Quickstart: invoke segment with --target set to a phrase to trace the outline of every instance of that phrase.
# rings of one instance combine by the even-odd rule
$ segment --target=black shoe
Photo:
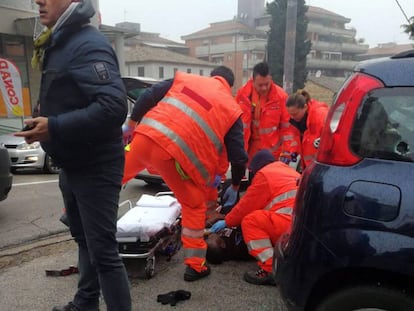
[[[209,266],[205,265],[206,269],[204,271],[200,272],[195,271],[195,270],[188,266],[186,268],[184,275],[184,280],[189,282],[198,280],[205,277],[209,275],[211,271]]]
[[[71,302],[70,301],[67,305],[63,306],[58,306],[53,308],[52,311],[79,311],[81,310],[77,307]]]
[[[249,283],[259,285],[271,285],[275,287],[276,283],[271,273],[268,272],[262,269],[260,269],[256,271],[249,271],[244,274],[244,280]]]
[[[81,309],[74,305],[73,302],[69,302],[67,305],[63,306],[57,306],[52,309],[52,311],[99,311],[99,308],[89,309]]]
[[[68,227],[69,227],[69,220],[66,213],[64,213],[64,215],[63,213],[59,219],[62,223]]]

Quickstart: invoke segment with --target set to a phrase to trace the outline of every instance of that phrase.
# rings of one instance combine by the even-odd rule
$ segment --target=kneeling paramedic
[[[210,229],[211,232],[218,232],[227,227],[236,227],[241,225],[244,240],[248,248],[249,254],[256,258],[259,268],[257,271],[249,271],[244,274],[244,280],[250,283],[260,285],[275,285],[272,275],[273,247],[280,236],[290,230],[292,209],[293,209],[300,174],[283,162],[277,161],[269,150],[265,149],[256,153],[251,162],[250,169],[253,176],[252,183],[247,190],[245,194],[226,216],[224,220],[217,221]]]
[[[134,131],[131,143],[127,148],[123,182],[125,183],[136,175],[141,169],[150,168],[159,173],[182,206],[182,238],[186,268],[184,275],[185,281],[194,281],[211,274],[205,259],[207,246],[203,236],[205,226],[207,193],[211,187],[215,188],[228,167],[228,162],[232,163],[232,186],[227,190],[228,204],[232,204],[236,199],[240,182],[244,174],[247,161],[247,155],[244,150],[241,110],[232,96],[231,90],[234,80],[233,72],[227,67],[221,66],[214,69],[209,77],[177,72],[173,80],[164,81],[152,87],[144,97],[149,100],[138,99],[134,108],[135,113],[133,121],[138,123]],[[153,96],[147,96],[151,91]]]

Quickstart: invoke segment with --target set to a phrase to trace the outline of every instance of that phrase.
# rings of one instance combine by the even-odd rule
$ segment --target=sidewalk
[[[243,271],[257,268],[254,261],[244,262],[227,262],[221,265],[212,266],[212,274],[204,279],[190,283],[183,280],[184,268],[181,251],[168,262],[162,257],[157,258],[155,276],[149,280],[136,277],[138,270],[138,262],[129,259],[126,264],[130,277],[133,306],[132,310],[148,311],[171,310],[205,311],[209,310],[238,311],[243,310],[276,311],[280,310],[278,303],[279,294],[276,287],[250,285],[242,280]],[[76,264],[77,252],[76,245],[67,234],[58,238],[50,244],[39,242],[34,249],[29,246],[23,247],[17,251],[19,255],[13,254],[12,250],[0,253],[0,292],[1,310],[14,311],[50,311],[53,306],[68,302],[72,299],[77,283],[77,275],[62,277],[45,277],[45,269],[60,270]],[[162,294],[179,289],[183,289],[192,292],[191,300],[181,301],[174,307],[157,303],[156,299],[158,294]],[[106,310],[103,300],[100,311]]]

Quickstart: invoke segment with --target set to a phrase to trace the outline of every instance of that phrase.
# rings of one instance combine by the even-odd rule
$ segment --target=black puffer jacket
[[[111,160],[123,156],[122,134],[121,127],[126,117],[127,112],[126,91],[120,76],[116,55],[107,39],[95,28],[88,25],[89,19],[95,13],[90,0],[85,0],[80,3],[63,24],[54,31],[49,45],[45,50],[40,95],[40,115],[48,117],[50,140],[41,144],[43,149],[54,159],[55,163],[63,168],[81,168]]]

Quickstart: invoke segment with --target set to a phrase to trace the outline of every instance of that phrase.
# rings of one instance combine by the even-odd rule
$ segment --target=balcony
[[[354,29],[343,29],[339,28],[329,27],[322,25],[309,22],[307,30],[308,33],[316,33],[320,35],[329,35],[341,37],[350,37],[354,38],[356,35],[356,30]]]
[[[330,42],[316,41],[312,41],[312,49],[318,51],[322,51],[337,52],[353,54],[362,54],[366,53],[369,48],[369,45],[365,45],[353,43],[336,43]]]
[[[209,55],[229,53],[233,53],[237,51],[239,52],[244,51],[264,51],[267,43],[267,39],[252,39],[250,40],[241,40],[236,42],[219,44],[215,45],[208,45],[196,47],[195,52],[197,57],[204,57]]]
[[[352,71],[355,66],[358,62],[357,61],[343,60],[329,60],[310,58],[308,55],[307,60],[307,69],[312,69],[319,70],[328,69],[347,70]]]

